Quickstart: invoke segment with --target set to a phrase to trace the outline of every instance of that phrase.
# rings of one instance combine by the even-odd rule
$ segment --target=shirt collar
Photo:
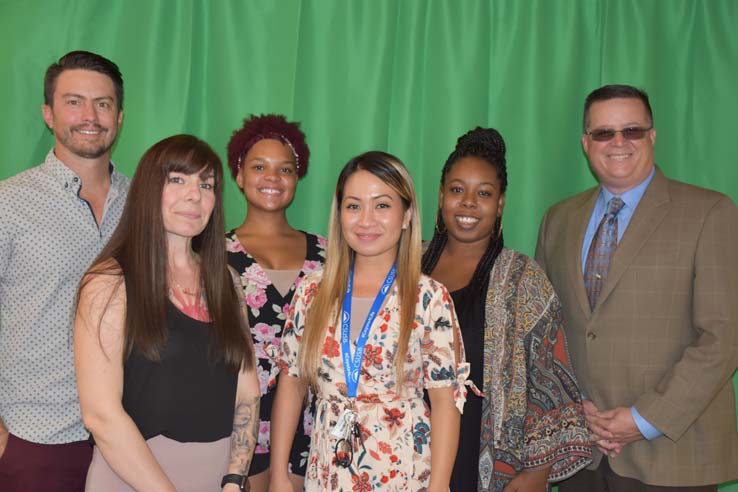
[[[604,207],[613,197],[618,196],[623,200],[624,206],[632,209],[636,208],[653,178],[655,174],[656,167],[653,166],[647,178],[635,187],[619,195],[614,194],[602,185],[599,200]]]
[[[43,170],[57,180],[65,190],[71,190],[77,193],[82,184],[80,177],[60,160],[55,154],[52,148],[47,155],[42,166]],[[122,185],[123,181],[122,176],[117,170],[113,162],[109,160],[109,171],[111,178],[111,188],[117,189]]]

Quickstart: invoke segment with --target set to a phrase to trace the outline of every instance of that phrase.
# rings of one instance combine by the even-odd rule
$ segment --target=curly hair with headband
[[[300,130],[300,124],[296,122],[288,122],[284,116],[274,114],[256,115],[252,114],[244,120],[242,127],[234,132],[227,146],[227,155],[229,167],[234,180],[238,174],[242,162],[251,147],[259,141],[265,139],[274,139],[282,142],[290,148],[295,158],[297,178],[301,178],[307,173],[310,153],[306,140],[305,134]]]

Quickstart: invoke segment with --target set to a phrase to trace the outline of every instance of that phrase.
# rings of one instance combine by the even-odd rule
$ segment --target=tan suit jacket
[[[536,258],[548,275],[562,302],[573,365],[585,393],[601,409],[635,405],[640,414],[665,434],[651,441],[639,441],[626,446],[618,457],[609,460],[615,473],[651,484],[666,486],[713,484],[738,478],[738,435],[736,429],[735,397],[731,377],[738,365],[738,212],[732,200],[719,193],[668,179],[657,169],[617,248],[595,312],[590,311],[583,280],[581,256],[585,230],[600,189],[594,188],[556,204],[546,212],[539,231]]]

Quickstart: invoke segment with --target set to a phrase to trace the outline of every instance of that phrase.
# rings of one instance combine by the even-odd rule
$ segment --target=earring
[[[408,224],[403,224],[402,227],[403,230],[406,230],[408,228]]]

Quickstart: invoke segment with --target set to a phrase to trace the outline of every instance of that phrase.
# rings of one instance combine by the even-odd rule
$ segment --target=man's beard
[[[76,132],[82,128],[90,129],[85,125],[84,127],[80,126],[70,128],[69,130],[62,135],[56,135],[57,140],[72,153],[77,156],[88,159],[96,159],[101,157],[109,151],[116,140],[112,139],[110,142],[103,140],[98,143],[88,142],[80,142],[74,138]],[[99,125],[95,125],[94,130],[102,130],[101,137],[105,136],[109,130]]]

